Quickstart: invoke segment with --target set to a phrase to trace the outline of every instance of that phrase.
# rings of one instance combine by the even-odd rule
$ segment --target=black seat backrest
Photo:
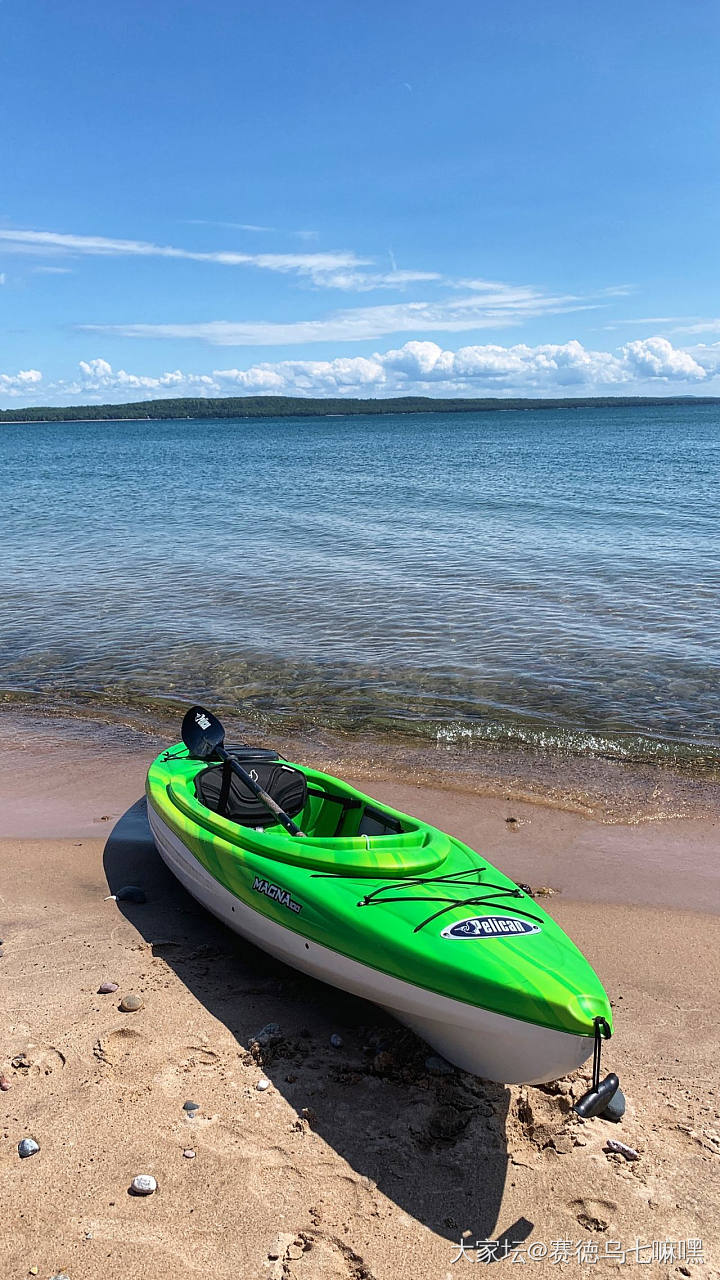
[[[207,769],[196,776],[196,788],[199,799],[206,807],[240,825],[259,827],[274,825],[277,819],[236,774],[229,771],[229,787],[226,765],[220,764]],[[245,760],[242,766],[291,818],[304,810],[307,800],[307,788],[305,774],[277,761],[261,761],[253,762]],[[227,798],[225,804],[220,806],[225,793]]]

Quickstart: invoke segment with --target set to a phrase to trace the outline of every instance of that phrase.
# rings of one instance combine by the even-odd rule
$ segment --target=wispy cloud
[[[233,221],[226,221],[211,219],[185,219],[185,224],[190,225],[213,226],[228,229],[233,229],[253,233],[275,233],[278,228],[248,223],[241,223]]]
[[[352,272],[359,268],[372,265],[372,261],[349,251],[302,253],[243,253],[235,251],[197,251],[144,241],[30,230],[1,229],[0,234],[0,247],[7,252],[37,252],[98,256],[173,259],[212,263],[227,266],[246,266],[309,277],[315,283],[332,286],[335,277],[342,279],[343,273]]]
[[[607,330],[613,330],[623,326],[640,326],[647,327],[666,326],[682,324],[692,321],[697,321],[699,317],[675,316],[647,316],[645,317],[619,318],[612,323],[602,327]]]
[[[404,289],[411,284],[439,281],[443,278],[439,273],[427,271],[398,270],[394,263],[391,271],[374,271],[374,261],[350,251],[326,251],[291,253],[248,253],[232,250],[201,251],[143,241],[32,230],[1,229],[0,234],[0,252],[57,255],[174,259],[208,263],[232,267],[250,267],[302,277],[319,287],[351,292],[367,292],[380,289]],[[46,266],[35,270],[62,272],[70,268]],[[264,231],[271,229],[246,225],[245,230]],[[311,237],[313,232],[295,234]]]
[[[720,332],[720,318],[711,318],[713,319],[698,320],[694,323],[678,325],[673,331],[677,333],[697,334],[704,333],[716,333]]]
[[[284,235],[305,240],[315,240],[319,237],[317,231],[305,229],[288,229],[280,227],[213,219],[183,219],[187,225],[196,225],[213,226],[228,229],[238,230],[250,233],[260,233]]]
[[[612,351],[588,349],[575,339],[562,344],[472,345],[452,352],[431,341],[409,341],[401,347],[368,356],[338,357],[325,360],[289,360],[259,363],[244,369],[230,367],[200,374],[176,369],[148,376],[113,368],[104,357],[80,361],[76,374],[67,380],[45,381],[38,369],[0,375],[0,397],[14,403],[82,403],[190,395],[208,397],[237,394],[281,394],[305,396],[383,396],[418,394],[445,396],[500,395],[563,395],[623,392],[649,388],[712,392],[720,369],[720,343],[691,351],[675,347],[665,338],[655,337],[630,342]]]
[[[607,330],[616,329],[624,325],[662,328],[673,334],[705,334],[720,333],[720,318],[703,318],[699,316],[653,316],[626,319],[617,321],[611,325],[603,326]]]
[[[194,339],[220,346],[282,346],[324,342],[366,341],[404,332],[459,332],[516,325],[531,317],[562,314],[590,309],[599,304],[573,295],[547,295],[529,287],[506,286],[496,283],[480,292],[438,301],[415,301],[339,310],[322,319],[281,322],[251,321],[232,322],[223,320],[193,323],[98,325],[79,326],[84,329],[112,333],[131,338]]]

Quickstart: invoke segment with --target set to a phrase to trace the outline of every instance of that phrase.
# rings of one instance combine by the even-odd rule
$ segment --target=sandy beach
[[[73,1280],[212,1277],[216,1280],[444,1280],[483,1260],[477,1241],[493,1241],[501,1272],[516,1262],[550,1273],[614,1272],[644,1264],[646,1276],[718,1275],[720,1214],[717,990],[720,983],[718,825],[713,816],[612,824],[511,793],[481,794],[392,780],[373,770],[373,793],[466,839],[515,878],[554,892],[541,900],[595,965],[613,1001],[617,1026],[603,1065],[618,1072],[629,1105],[622,1123],[580,1122],[569,1109],[585,1084],[579,1077],[541,1088],[493,1086],[461,1073],[437,1075],[425,1067],[428,1049],[378,1010],[304,978],[231,935],[198,907],[171,877],[152,847],[141,794],[151,750],[110,743],[100,750],[78,732],[74,744],[49,723],[6,736],[0,753],[2,914],[0,1073],[9,1087],[0,1094],[3,1277],[68,1275]],[[143,1172],[156,1178],[159,1190],[147,1199],[128,1195],[131,1180]],[[106,899],[127,883],[142,885],[148,902],[135,905]],[[639,1153],[633,1162],[606,1152],[607,1139],[619,1139]],[[17,1143],[29,1136],[41,1147],[31,1159],[18,1159]],[[142,997],[142,1009],[123,1014],[118,1003],[129,993]],[[118,983],[117,992],[97,994],[102,982]]]

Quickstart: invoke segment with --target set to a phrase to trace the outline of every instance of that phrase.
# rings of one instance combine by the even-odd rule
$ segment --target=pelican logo
[[[485,916],[464,919],[449,926],[442,930],[441,937],[456,939],[482,939],[504,937],[518,937],[523,935],[540,933],[540,925],[515,917]]]
[[[195,716],[195,721],[201,729],[205,731],[210,728],[210,721],[204,713],[198,712]]]

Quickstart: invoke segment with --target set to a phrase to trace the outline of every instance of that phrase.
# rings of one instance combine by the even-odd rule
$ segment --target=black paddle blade
[[[183,720],[181,731],[182,739],[188,750],[191,757],[199,759],[210,759],[224,742],[225,732],[221,722],[202,706],[193,706],[186,714]]]

